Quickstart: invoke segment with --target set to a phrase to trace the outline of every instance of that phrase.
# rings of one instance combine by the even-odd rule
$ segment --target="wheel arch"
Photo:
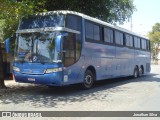
[[[88,66],[86,69],[86,71],[89,70],[93,73],[94,77],[94,81],[96,81],[97,77],[96,70],[94,66]]]

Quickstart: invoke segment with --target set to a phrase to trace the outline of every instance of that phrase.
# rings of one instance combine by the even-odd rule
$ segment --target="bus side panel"
[[[117,76],[123,77],[124,76],[129,76],[133,74],[134,66],[134,49],[130,49],[126,47],[116,47],[116,62]]]
[[[83,70],[84,66],[83,68],[84,64],[84,57],[85,56],[81,55],[80,59],[74,64],[68,67],[64,68],[63,76],[64,74],[63,79],[63,84],[65,85],[78,83],[82,82],[83,78],[82,80],[83,75],[82,77],[82,71],[85,71]]]
[[[115,63],[115,46],[112,46],[100,44],[88,42],[85,43],[85,48],[86,52],[85,55],[86,57],[85,62],[85,66],[94,66],[95,70],[96,70],[96,74],[97,80],[99,80],[115,77],[116,72],[115,69],[116,64]]]

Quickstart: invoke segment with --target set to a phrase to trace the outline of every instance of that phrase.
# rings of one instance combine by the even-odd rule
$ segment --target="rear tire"
[[[89,89],[93,86],[94,82],[94,76],[91,70],[87,70],[85,73],[84,78],[82,85],[82,88],[85,89]]]
[[[140,67],[139,72],[139,76],[140,78],[143,74],[143,69],[144,68]]]
[[[141,66],[139,70],[139,77],[141,77],[144,73],[143,66]]]
[[[134,78],[138,78],[139,74],[139,71],[137,67],[135,67],[133,75]]]

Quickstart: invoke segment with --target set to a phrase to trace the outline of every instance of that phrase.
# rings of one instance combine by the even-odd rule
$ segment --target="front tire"
[[[89,89],[93,86],[94,80],[94,76],[91,70],[87,70],[85,73],[84,78],[82,85],[82,88],[85,89]]]

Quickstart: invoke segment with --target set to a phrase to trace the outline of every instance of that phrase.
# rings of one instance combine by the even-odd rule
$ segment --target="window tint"
[[[127,34],[125,36],[126,40],[125,38],[126,42],[126,46],[131,47],[133,47],[133,37],[131,35]]]
[[[86,34],[86,39],[89,40],[97,40],[95,41],[100,40],[100,27],[99,26],[94,24],[87,21],[86,22],[85,24],[86,28],[85,26]]]
[[[104,41],[109,43],[113,43],[113,30],[112,30],[108,28],[104,28]]]
[[[38,16],[40,15],[25,17],[26,18],[22,18],[22,20],[20,24],[19,29],[30,29],[37,28],[52,27],[64,27],[65,16],[61,14],[55,14],[51,15],[42,15]]]
[[[63,39],[63,50],[66,51],[63,57],[64,65],[66,67],[67,67],[73,64],[77,61],[78,61],[80,57],[82,44],[81,38],[82,37],[78,35],[80,34],[70,33],[68,33],[68,36],[65,36]]]
[[[123,45],[123,33],[119,32],[120,31],[115,31],[115,40],[116,44]]]
[[[74,64],[75,60],[75,34],[71,33],[69,33],[68,36],[65,36],[63,42],[63,50],[65,50],[66,51],[64,55],[64,66],[66,67],[71,65]]]
[[[78,61],[80,57],[82,44],[81,37],[79,34],[76,34],[76,61]]]
[[[147,48],[146,44],[146,40],[145,39],[141,39],[142,49],[146,50]]]
[[[67,20],[66,24],[67,28],[73,29],[79,31],[81,31],[81,21],[82,23],[81,17],[73,15],[67,15]]]
[[[94,25],[94,35],[93,33],[94,37],[94,40],[100,40],[100,27],[98,25]]]
[[[134,37],[134,47],[136,48],[140,48],[140,38],[136,37]]]
[[[93,24],[92,24],[88,22],[86,22],[85,26],[86,24],[86,38],[89,39],[93,40]]]
[[[70,46],[72,45],[70,43],[67,43],[68,46],[72,48],[72,47],[76,47],[73,49],[77,49],[73,52],[76,52],[73,54],[75,54],[74,56],[75,58],[72,57],[69,57],[69,51],[65,51],[68,52],[68,54],[66,54],[65,59],[65,66],[68,66],[72,64],[73,61],[74,63],[76,58],[76,60],[76,61],[80,58],[82,43],[81,38],[81,34],[75,34],[71,33],[69,34],[70,40],[70,41],[69,40],[65,42],[69,42],[72,41],[71,42],[73,45],[73,39],[77,40],[75,42],[74,40],[74,45]],[[82,26],[82,21],[81,17],[73,15],[69,15],[68,13],[67,18],[67,20],[66,24],[67,28],[73,29],[81,32],[82,27],[81,24]],[[90,35],[93,33],[89,31],[91,34],[88,35]],[[91,35],[90,37],[92,38]],[[70,62],[68,61],[71,60]],[[70,53],[71,55],[71,52]]]
[[[145,41],[147,42],[147,46],[146,46],[148,51],[150,51],[150,41],[149,40]]]

